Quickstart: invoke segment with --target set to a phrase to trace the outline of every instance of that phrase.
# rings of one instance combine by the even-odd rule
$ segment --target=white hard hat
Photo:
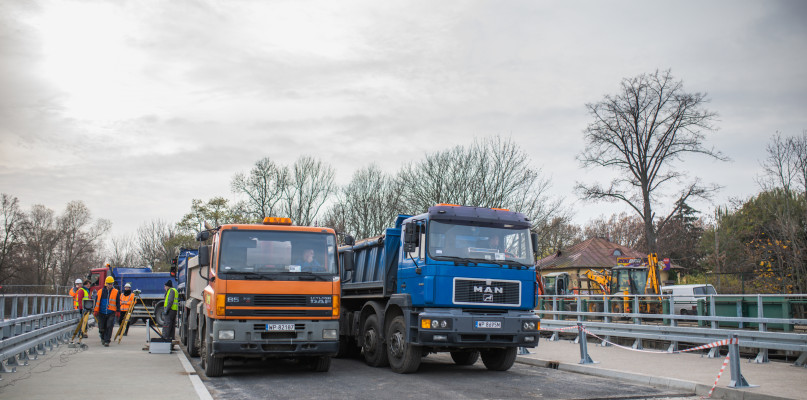
[[[123,286],[126,288],[132,287],[131,286],[131,284],[129,283],[127,283]]]
[[[76,279],[75,282],[77,284],[82,284],[82,280],[79,278],[80,279]]]

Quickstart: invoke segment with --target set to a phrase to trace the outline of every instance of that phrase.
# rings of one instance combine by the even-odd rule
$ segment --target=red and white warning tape
[[[710,398],[714,391],[716,387],[718,382],[722,375],[730,359],[730,354],[729,352],[724,360],[720,370],[715,380],[713,385],[707,395],[700,397],[703,398]]]
[[[576,326],[569,326],[571,327],[557,328],[546,328],[542,327],[541,330],[544,331],[555,331],[559,332],[566,331],[578,330],[578,327]]]

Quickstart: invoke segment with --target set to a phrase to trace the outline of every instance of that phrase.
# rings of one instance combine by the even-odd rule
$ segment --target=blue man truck
[[[502,209],[437,204],[418,216],[398,215],[394,227],[386,229],[382,235],[353,243],[350,239],[339,249],[340,257],[354,257],[354,270],[342,272],[342,308],[340,316],[340,354],[363,352],[366,364],[377,367],[389,365],[396,373],[411,373],[418,369],[423,356],[436,352],[449,352],[456,365],[472,365],[481,357],[488,370],[505,371],[514,364],[518,347],[536,347],[539,339],[540,319],[532,313],[536,303],[537,288],[534,258],[537,236],[529,232],[530,222],[523,214]]]

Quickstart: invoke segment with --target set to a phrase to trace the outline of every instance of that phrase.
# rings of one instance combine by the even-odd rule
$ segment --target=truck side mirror
[[[196,236],[196,240],[200,242],[202,242],[208,240],[210,235],[210,232],[206,231],[201,231],[203,232],[199,232]]]
[[[413,252],[417,246],[419,237],[418,236],[418,228],[416,223],[412,222],[407,222],[404,226],[404,251],[407,253]]]
[[[534,254],[538,252],[538,234],[534,232],[531,232],[530,236],[531,238],[531,242]]]
[[[211,246],[209,245],[201,245],[203,246],[199,246],[198,253],[199,265],[202,266],[210,266],[210,250]]]
[[[343,263],[342,267],[344,271],[348,272],[353,271],[354,267],[354,255],[353,251],[346,251],[342,253],[342,263]]]
[[[355,240],[352,236],[348,235],[345,235],[344,240],[344,245],[352,246],[355,245]]]

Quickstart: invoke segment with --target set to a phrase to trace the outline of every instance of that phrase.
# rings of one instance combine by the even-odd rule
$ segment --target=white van
[[[661,287],[662,294],[673,296],[675,308],[674,313],[684,315],[691,314],[693,315],[697,313],[697,300],[704,299],[709,295],[713,295],[717,294],[715,288],[710,284],[688,284],[686,285],[674,285]]]

